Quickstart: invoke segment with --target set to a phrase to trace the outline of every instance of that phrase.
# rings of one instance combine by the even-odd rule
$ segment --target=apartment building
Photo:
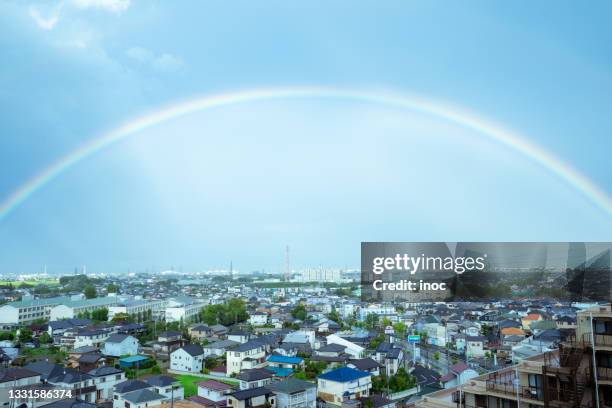
[[[420,408],[467,407],[491,407],[528,408],[541,406],[558,408],[595,407],[612,407],[612,309],[609,304],[578,312],[576,334],[561,342],[558,349],[540,354],[521,360],[517,365],[470,379],[463,385],[426,395],[415,405]]]

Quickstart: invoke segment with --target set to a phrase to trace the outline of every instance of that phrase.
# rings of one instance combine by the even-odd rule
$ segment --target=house
[[[316,385],[310,382],[292,378],[291,378],[272,384],[266,387],[271,390],[276,396],[276,408],[315,408],[317,395]]]
[[[530,327],[532,323],[536,321],[543,320],[543,318],[541,314],[537,313],[529,313],[529,314],[521,319],[522,328],[526,330],[530,330]]]
[[[105,365],[107,358],[100,353],[96,352],[92,352],[90,353],[85,353],[79,356],[75,364],[72,365],[72,368],[78,368],[82,372],[86,372],[91,370]]]
[[[116,357],[127,355],[131,356],[133,355],[137,355],[138,353],[139,342],[136,338],[130,335],[122,334],[114,334],[109,337],[105,341],[103,350],[103,354]]]
[[[115,385],[113,392],[113,408],[127,408],[125,404],[124,396],[138,390],[147,390],[152,391],[153,387],[149,384],[143,381],[137,380],[126,380]]]
[[[107,338],[111,335],[111,331],[104,329],[97,329],[85,328],[74,332],[74,341],[72,345],[73,348],[79,348],[85,346],[90,346],[98,348],[98,349],[102,347]],[[64,334],[65,336],[69,333],[65,332]]]
[[[227,351],[236,347],[241,343],[230,340],[221,340],[213,343],[207,344],[203,346],[204,354],[205,358],[210,356],[214,356],[219,357],[224,356]]]
[[[245,331],[242,331],[239,330],[231,332],[227,335],[227,340],[235,341],[236,342],[242,344],[248,342],[251,337],[251,334]]]
[[[466,336],[466,352],[468,356],[473,357],[482,357],[485,355],[484,346],[486,339],[484,336]]]
[[[387,342],[383,342],[378,345],[376,350],[375,357],[376,361],[380,364],[385,367],[385,372],[388,375],[395,375],[401,364],[403,360],[403,351],[401,348],[395,347],[393,343]]]
[[[464,362],[460,362],[449,367],[449,372],[445,375],[440,378],[441,383],[444,388],[449,388],[457,386],[466,383],[469,379],[479,376],[478,372],[471,368]]]
[[[323,374],[319,375],[317,379],[317,396],[328,403],[340,405],[345,400],[357,399],[369,396],[371,385],[371,376],[369,372],[362,371],[346,367],[341,367]]]
[[[265,348],[263,344],[255,340],[252,340],[240,345],[234,349],[226,351],[226,362],[227,370],[226,374],[229,376],[234,373],[238,373],[245,369],[250,369],[260,367],[265,363]]]
[[[189,372],[199,372],[203,369],[204,353],[201,345],[197,344],[188,344],[174,351],[170,355],[170,370]]]
[[[419,364],[415,364],[409,371],[409,374],[415,377],[417,384],[417,390],[422,393],[429,391],[427,390],[440,389],[440,379],[441,377],[439,373],[432,369],[427,368]]]
[[[304,359],[300,357],[293,357],[278,355],[270,355],[267,360],[268,364],[268,367],[284,368],[289,369],[296,371],[304,365]]]
[[[353,358],[360,358],[364,357],[365,348],[354,343],[346,339],[335,334],[331,334],[326,337],[327,344],[337,344],[345,347],[344,352],[349,355]]]
[[[153,348],[156,353],[161,353],[168,354],[181,347],[183,343],[182,336],[181,332],[171,331],[161,333],[158,337],[158,341],[153,344]]]
[[[197,324],[190,326],[188,329],[188,333],[191,338],[200,341],[208,337],[212,336],[213,333],[211,328],[208,326],[204,324]]]
[[[42,381],[55,386],[59,388],[70,389],[75,393],[83,400],[87,402],[95,402],[96,392],[96,387],[93,378],[87,374],[82,373],[75,370],[45,361],[36,361],[25,366],[26,369],[39,373]]]
[[[225,405],[227,398],[227,394],[233,391],[233,386],[214,380],[208,380],[197,383],[197,394],[198,398],[197,402],[203,405],[210,406],[221,405]]]
[[[167,398],[175,400],[182,400],[184,397],[184,389],[181,385],[180,381],[173,377],[165,375],[156,375],[145,379],[145,382],[152,386],[154,391],[161,395],[165,396]]]
[[[228,332],[228,328],[220,324],[216,324],[211,326],[210,327],[212,331],[212,336],[220,339],[225,337],[226,336]]]
[[[260,387],[256,388],[241,390],[230,393],[227,398],[227,405],[233,408],[243,408],[267,406],[275,406],[275,398],[273,392],[266,387]]]
[[[68,398],[64,399],[53,401],[55,402],[45,403],[44,405],[40,405],[40,407],[49,408],[102,408],[102,406],[94,403],[89,403],[82,400],[78,398]]]
[[[103,400],[111,401],[113,398],[114,386],[119,383],[125,381],[125,374],[122,370],[109,366],[103,366],[98,368],[94,368],[86,373],[93,379],[93,383],[96,387],[96,401]]]
[[[149,389],[139,389],[125,394],[121,397],[124,403],[124,408],[144,408],[153,407],[159,405],[169,399],[167,397]]]
[[[369,404],[373,408],[396,408],[396,403],[392,401],[380,394],[375,394],[366,398],[362,397],[359,401],[361,407],[367,407]]]
[[[262,387],[267,385],[271,383],[273,375],[270,371],[263,369],[251,369],[249,370],[245,370],[240,373],[237,378],[240,380],[240,390]]]
[[[317,356],[328,357],[339,357],[343,354],[345,354],[346,346],[338,344],[332,343],[321,347],[316,351]]]
[[[0,368],[0,403],[8,406],[9,398],[8,391],[14,387],[24,388],[41,382],[41,373],[26,368],[14,367],[9,367],[7,368]]]
[[[349,360],[347,366],[358,370],[363,371],[369,372],[373,376],[380,376],[380,364],[372,358],[364,358],[362,359],[353,359]]]
[[[249,315],[249,323],[254,326],[262,326],[267,324],[268,322],[268,314],[266,313],[260,312],[256,312]]]

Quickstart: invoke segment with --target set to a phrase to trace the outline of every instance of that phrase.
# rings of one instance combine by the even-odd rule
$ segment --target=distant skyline
[[[22,200],[0,222],[0,274],[48,271],[72,273],[76,266],[86,264],[90,272],[121,272],[178,267],[195,271],[220,268],[232,261],[236,269],[283,271],[286,244],[290,244],[292,266],[358,267],[360,241],[612,241],[612,216],[556,173],[538,162],[476,130],[425,112],[371,101],[312,96],[248,102],[186,114],[143,129],[71,166]],[[409,2],[266,3],[238,2],[230,6],[211,3],[113,0],[51,2],[8,1],[0,4],[0,47],[5,63],[1,65],[0,203],[5,202],[28,181],[74,151],[145,114],[207,96],[272,88],[323,87],[413,96],[471,113],[518,135],[584,176],[608,200],[612,192],[609,161],[612,129],[612,30],[607,22],[612,6],[604,1],[580,5],[570,2]]]

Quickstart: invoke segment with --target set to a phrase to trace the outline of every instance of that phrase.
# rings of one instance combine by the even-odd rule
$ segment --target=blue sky
[[[609,159],[612,143],[612,31],[606,18],[612,11],[610,2],[434,2],[252,2],[77,0],[29,2],[16,0],[0,3],[0,101],[1,201],[29,179],[81,145],[146,112],[205,95],[263,87],[326,86],[417,95],[475,113],[520,134],[581,172],[608,194],[612,194]],[[184,116],[131,137],[73,166],[46,185],[0,221],[0,273],[71,270],[86,263],[90,272],[226,268],[230,260],[240,270],[279,270],[284,263],[284,247],[291,244],[293,265],[358,266],[361,240],[419,241],[424,240],[610,240],[612,220],[575,190],[519,154],[453,124],[426,115],[360,102],[315,99],[257,102]]]

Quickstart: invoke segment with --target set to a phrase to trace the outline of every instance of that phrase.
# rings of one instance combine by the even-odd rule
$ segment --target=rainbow
[[[468,112],[417,96],[374,91],[323,87],[283,87],[258,89],[207,96],[179,103],[137,118],[126,123],[105,134],[86,143],[54,163],[30,179],[14,191],[0,203],[0,221],[22,203],[51,181],[81,161],[122,140],[141,131],[166,121],[196,112],[233,105],[259,101],[283,99],[312,98],[346,100],[381,105],[423,113],[433,116],[475,131],[527,157],[567,183],[601,209],[608,215],[612,215],[612,200],[605,192],[575,169],[529,141],[524,137]]]

